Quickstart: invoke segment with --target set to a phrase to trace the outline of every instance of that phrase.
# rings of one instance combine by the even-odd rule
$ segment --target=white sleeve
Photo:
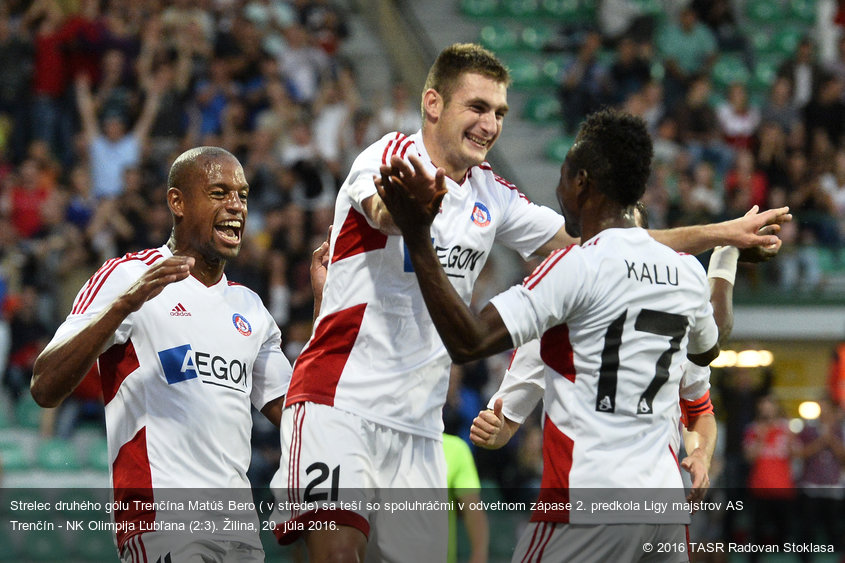
[[[66,319],[59,327],[53,337],[50,344],[58,343],[78,333],[84,328],[142,275],[142,271],[133,263],[113,266],[114,262],[119,259],[114,259],[105,263],[86,283],[80,290],[74,300],[71,311]],[[131,333],[134,315],[130,314],[126,317],[100,352],[104,351],[115,344],[122,344],[128,341]]]
[[[535,339],[516,349],[512,357],[510,365],[499,388],[489,401],[488,408],[492,408],[497,398],[503,398],[502,413],[509,419],[520,424],[531,414],[543,396],[545,387],[544,382],[544,364],[540,356],[540,339]]]
[[[706,352],[718,343],[718,329],[713,314],[713,310],[710,300],[710,295],[709,284],[703,267],[694,257],[690,256],[689,259],[695,261],[694,265],[701,281],[701,304],[695,314],[695,326],[691,327],[688,346],[688,353],[695,354]]]
[[[253,365],[253,382],[251,396],[251,402],[259,411],[269,402],[285,394],[290,383],[292,368],[290,363],[283,353],[281,347],[281,334],[279,329],[269,312],[265,311],[268,329],[266,338],[261,347]]]
[[[533,339],[537,339],[550,328],[565,322],[572,313],[586,304],[589,297],[588,281],[593,279],[592,268],[584,259],[582,247],[572,245],[566,248],[554,251],[521,285],[514,286],[494,297],[490,302],[495,306],[511,336],[514,346],[521,346]]]
[[[525,259],[529,258],[535,251],[551,239],[564,226],[564,218],[559,214],[550,208],[532,203],[514,188],[508,195],[507,212],[496,233],[496,241],[518,252]]]
[[[683,373],[680,386],[680,398],[689,401],[695,401],[702,397],[710,388],[710,370],[709,366],[699,366],[691,362],[686,361],[683,368]]]

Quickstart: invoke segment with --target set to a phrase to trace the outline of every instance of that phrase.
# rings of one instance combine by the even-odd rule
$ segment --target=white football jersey
[[[446,398],[450,359],[430,319],[401,236],[386,236],[369,224],[361,206],[363,201],[376,193],[373,178],[379,174],[379,167],[395,154],[404,157],[417,153],[433,176],[436,169],[423,145],[421,132],[408,137],[400,133],[389,134],[360,153],[337,197],[330,247],[330,261],[320,314],[311,338],[295,363],[287,404],[308,401],[334,406],[391,428],[439,439],[442,432],[441,410]],[[563,224],[563,218],[549,208],[531,204],[513,185],[494,174],[486,162],[470,169],[461,184],[446,178],[448,191],[431,228],[432,243],[447,275],[462,298],[469,303],[474,284],[496,241],[527,257],[553,237]]]
[[[678,490],[678,502],[684,502],[680,469],[673,443],[677,436],[679,387],[687,352],[700,353],[711,349],[718,339],[709,298],[709,286],[703,268],[693,256],[682,255],[654,240],[643,229],[606,229],[587,242],[554,252],[524,282],[491,299],[517,346],[539,337],[545,375],[544,466],[540,501],[553,502],[574,501],[584,491],[669,488]],[[609,520],[590,510],[535,511],[534,520],[617,523],[651,521],[635,510],[613,514]]]
[[[104,396],[108,447],[115,500],[128,502],[127,510],[115,513],[115,520],[137,522],[136,531],[153,520],[172,522],[188,517],[194,520],[228,514],[228,502],[208,504],[198,511],[178,511],[179,505],[162,506],[157,510],[145,510],[134,501],[166,498],[159,490],[191,488],[195,500],[203,497],[197,490],[219,488],[248,490],[250,484],[246,476],[251,456],[251,404],[260,409],[283,394],[292,368],[282,352],[280,330],[256,293],[223,277],[210,288],[192,276],[166,286],[160,294],[126,317],[99,357],[98,366]],[[165,246],[115,258],[105,263],[80,290],[69,315],[53,339],[58,342],[80,331],[154,264],[173,255]],[[229,532],[218,528],[213,537],[220,539],[242,539],[243,532]],[[121,546],[130,534],[117,535]],[[255,512],[245,511],[244,518],[254,519]]]

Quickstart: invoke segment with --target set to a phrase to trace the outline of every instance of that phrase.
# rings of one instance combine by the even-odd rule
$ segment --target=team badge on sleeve
[[[251,326],[244,316],[239,313],[235,313],[232,318],[233,323],[235,327],[239,333],[245,336],[249,336],[252,331]]]
[[[471,216],[473,223],[481,227],[487,227],[490,223],[490,213],[486,206],[480,202],[476,202],[473,209]]]

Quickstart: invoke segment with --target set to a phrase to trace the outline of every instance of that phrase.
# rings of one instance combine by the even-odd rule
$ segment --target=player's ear
[[[167,192],[167,202],[171,212],[176,217],[181,217],[184,215],[185,201],[181,190],[174,187],[170,187]]]
[[[426,117],[434,121],[438,119],[442,111],[444,104],[443,98],[436,90],[429,88],[424,92],[422,104]]]

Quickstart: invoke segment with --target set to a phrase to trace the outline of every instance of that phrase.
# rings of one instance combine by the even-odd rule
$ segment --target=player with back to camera
[[[499,388],[489,401],[489,409],[478,413],[470,430],[470,438],[474,444],[487,449],[498,449],[506,445],[543,397],[545,389],[544,365],[540,352],[540,340],[533,340],[518,348],[514,353]],[[686,361],[680,383],[680,399],[673,416],[679,431],[670,443],[673,452],[678,452],[683,434],[685,450],[689,453],[680,464],[691,475],[691,490],[687,500],[694,502],[703,499],[710,484],[709,470],[715,444],[717,430],[710,395],[710,368]],[[718,247],[711,255],[708,271],[710,298],[719,332],[719,347],[726,343],[733,326],[732,300],[737,261],[741,254],[735,247]],[[643,204],[638,202],[634,210],[634,222],[637,227],[648,228],[647,213]],[[758,257],[746,255],[745,259],[755,261]],[[777,225],[766,228],[777,233]],[[778,252],[779,244],[769,251]]]
[[[643,121],[628,114],[604,110],[587,117],[563,163],[557,193],[569,234],[583,241],[552,253],[524,282],[494,297],[479,314],[474,314],[454,290],[431,243],[430,226],[437,213],[437,203],[448,195],[441,170],[433,176],[412,159],[413,167],[395,157],[381,171],[379,194],[402,232],[428,311],[451,357],[459,363],[483,357],[541,338],[540,355],[546,367],[546,396],[543,446],[544,464],[540,501],[554,506],[541,522],[532,522],[517,545],[513,561],[633,561],[666,555],[645,553],[644,543],[686,543],[685,522],[665,522],[638,511],[592,515],[578,509],[579,488],[590,487],[586,492],[668,488],[678,492],[669,496],[683,502],[683,486],[677,460],[669,447],[677,432],[675,413],[684,358],[704,367],[719,354],[718,339],[705,272],[694,256],[680,254],[653,239],[647,232],[635,226],[632,209],[644,193],[652,156],[652,143]],[[432,192],[435,206],[427,202]]]
[[[263,561],[264,555],[258,533],[258,518],[254,510],[228,510],[228,500],[252,501],[246,473],[250,462],[251,404],[278,426],[291,366],[282,353],[280,330],[256,293],[225,278],[224,264],[237,256],[244,236],[249,188],[241,165],[232,154],[218,147],[198,147],[184,152],[173,162],[168,179],[167,201],[173,218],[172,235],[165,245],[108,260],[79,291],[69,315],[36,361],[30,392],[40,406],[54,407],[67,397],[96,361],[102,383],[114,501],[121,503],[115,513],[118,548],[122,561]],[[187,519],[217,523],[217,530],[179,531]],[[205,508],[197,511],[161,502],[172,497],[174,501],[211,500]],[[234,531],[224,529],[224,517],[243,525]],[[240,531],[250,523],[255,531]]]
[[[270,486],[283,508],[275,516],[277,538],[285,544],[304,534],[310,557],[317,562],[337,557],[378,561],[444,560],[445,542],[432,542],[432,538],[447,537],[446,514],[441,511],[389,514],[366,508],[379,494],[404,489],[445,490],[445,466],[440,442],[450,360],[428,315],[399,231],[376,190],[374,179],[390,158],[417,158],[420,167],[432,173],[441,166],[448,191],[430,232],[439,262],[462,300],[469,301],[473,286],[495,241],[525,256],[544,255],[573,241],[564,228],[564,219],[550,209],[532,204],[511,184],[494,174],[485,158],[502,131],[507,105],[508,70],[490,52],[473,44],[455,44],[443,49],[431,67],[422,94],[423,129],[411,136],[392,132],[361,152],[337,196],[322,308],[312,336],[296,362],[282,420],[281,434],[283,461]],[[655,234],[673,247],[697,253],[718,244],[753,245],[774,243],[776,237],[756,235],[758,228],[783,216],[783,208],[715,225],[680,228]],[[341,502],[322,510],[307,503],[321,499]]]

